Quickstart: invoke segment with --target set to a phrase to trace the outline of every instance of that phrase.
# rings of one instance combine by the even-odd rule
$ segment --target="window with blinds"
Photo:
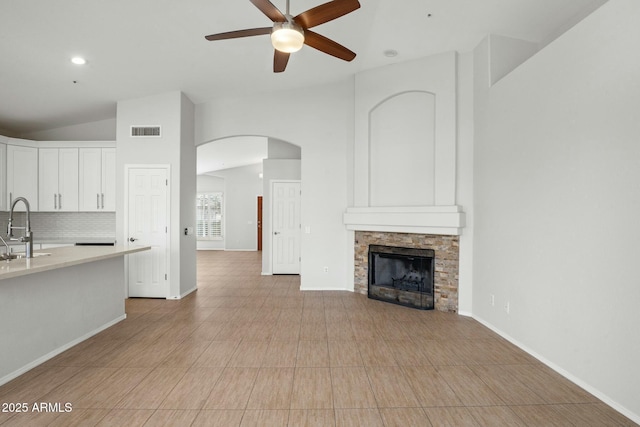
[[[197,195],[196,208],[197,219],[196,217],[197,238],[203,240],[219,240],[223,239],[223,192],[216,193],[206,193]]]

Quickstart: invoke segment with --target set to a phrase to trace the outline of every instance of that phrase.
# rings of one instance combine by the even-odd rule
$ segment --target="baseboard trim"
[[[14,379],[65,351],[95,335],[127,318],[126,313],[92,331],[62,346],[57,348],[20,368],[0,378],[0,386],[5,384]]]
[[[502,331],[489,322],[477,316],[473,315],[471,317],[503,338],[510,342],[558,373],[567,379],[585,390],[600,400],[636,423],[640,424],[640,415],[634,413],[618,403],[603,393],[567,371],[526,346],[517,340]]]
[[[181,299],[194,292],[197,291],[197,286],[194,286],[194,287],[188,290],[180,295],[180,299]]]

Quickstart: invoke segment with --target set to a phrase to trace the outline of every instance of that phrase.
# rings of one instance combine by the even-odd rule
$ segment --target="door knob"
[[[129,239],[130,242],[134,242],[138,240],[137,238],[131,237]]]
[[[281,233],[277,231],[273,233],[275,234],[273,235],[277,235]]]

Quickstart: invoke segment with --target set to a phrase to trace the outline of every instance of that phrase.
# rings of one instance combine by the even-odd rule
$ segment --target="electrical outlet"
[[[324,273],[328,273],[329,271],[329,267],[327,266],[326,265],[323,269]]]
[[[491,306],[495,306],[495,296],[492,294],[490,298],[490,302]]]
[[[510,303],[507,301],[504,308],[505,308],[505,311],[508,315],[510,312]]]

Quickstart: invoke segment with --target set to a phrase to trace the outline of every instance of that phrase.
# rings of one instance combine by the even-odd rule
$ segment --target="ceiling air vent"
[[[131,137],[161,137],[161,126],[131,126]]]

